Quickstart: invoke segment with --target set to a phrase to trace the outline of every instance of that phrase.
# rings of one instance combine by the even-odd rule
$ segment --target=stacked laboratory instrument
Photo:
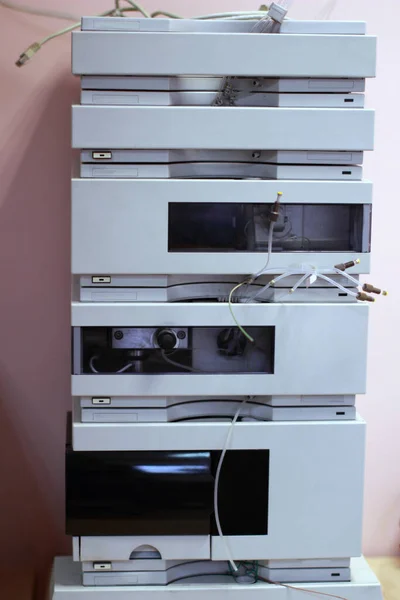
[[[73,34],[72,72],[82,77],[81,105],[73,107],[72,146],[80,150],[80,175],[72,180],[72,279],[73,408],[66,447],[66,526],[73,539],[73,559],[55,559],[54,600],[108,599],[163,598],[166,593],[190,600],[203,593],[218,600],[228,592],[243,600],[256,593],[268,600],[292,600],[300,588],[353,600],[381,598],[379,585],[361,556],[365,423],[355,410],[355,395],[365,393],[368,305],[381,290],[360,284],[359,275],[369,273],[372,184],[362,178],[363,152],[373,149],[374,112],[364,108],[365,79],[375,75],[375,38],[366,35],[364,23],[284,20],[279,6],[271,6],[270,28],[257,21],[112,18],[82,18],[82,30]]]

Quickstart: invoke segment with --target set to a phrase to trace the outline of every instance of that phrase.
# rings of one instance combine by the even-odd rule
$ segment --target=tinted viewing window
[[[265,252],[268,246],[269,218],[273,204],[229,203],[169,203],[168,252]],[[314,204],[286,204],[282,203],[279,216],[273,230],[273,252],[303,252],[326,251],[339,252],[344,251],[369,252],[370,208],[359,205],[332,204],[328,205]]]
[[[215,478],[220,452],[206,450],[178,452],[148,451],[122,452],[76,452],[68,445],[66,451],[66,502],[67,534],[72,535],[212,535],[218,535],[214,517],[213,497]],[[222,529],[226,535],[264,535],[268,534],[269,470],[270,451],[263,450],[228,450],[224,459],[219,486],[219,513]]]
[[[134,328],[82,327],[74,336],[74,373],[83,373],[96,375],[107,374],[153,374],[180,373],[189,375],[195,373],[205,374],[210,373],[253,373],[274,374],[275,326],[247,327],[247,331],[254,339],[254,343],[249,342],[237,327],[170,327]]]

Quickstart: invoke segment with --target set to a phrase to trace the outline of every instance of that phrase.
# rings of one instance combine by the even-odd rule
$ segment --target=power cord
[[[14,3],[7,0],[0,0],[0,5],[10,9],[34,15],[75,21],[72,25],[47,36],[42,39],[31,44],[25,51],[21,53],[15,64],[19,67],[23,66],[48,42],[80,27],[81,21],[76,17],[69,14],[51,10],[33,9],[27,6]],[[150,13],[143,7],[139,4],[130,0],[115,0],[115,7],[97,15],[102,17],[113,16],[123,16],[127,13],[132,12],[138,12],[145,18],[155,18],[159,16],[164,16],[169,18],[178,19],[183,18],[176,14],[160,10]],[[262,10],[254,11],[241,11],[200,15],[191,18],[201,20],[229,19],[240,20],[262,20],[265,16],[265,9],[263,6]],[[130,6],[121,8],[120,5],[121,1],[125,2]],[[281,0],[281,2],[285,2],[289,0]]]
[[[23,66],[48,42],[52,40],[76,29],[81,26],[81,21],[79,20],[72,25],[47,36],[39,41],[33,43],[21,54],[15,64],[19,67]],[[97,15],[102,17],[119,15],[120,16],[128,12],[140,12],[144,18],[151,18],[149,13],[140,5],[129,0],[122,0],[130,5],[129,7],[121,8],[119,6],[119,0],[113,9],[103,12]],[[40,15],[43,16],[50,16],[60,18],[60,14],[53,11],[39,11]],[[2,0],[0,0],[0,5],[4,5],[10,8],[13,8],[22,12],[32,12],[30,11],[25,11],[25,7],[17,8],[18,5],[8,6],[10,3],[5,4]],[[71,15],[69,15],[67,20],[71,20]]]

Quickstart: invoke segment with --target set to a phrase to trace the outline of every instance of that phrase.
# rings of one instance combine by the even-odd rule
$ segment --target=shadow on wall
[[[1,284],[0,305],[1,327],[0,362],[0,540],[0,559],[2,563],[29,562],[34,564],[39,574],[38,598],[45,597],[40,589],[54,553],[67,553],[69,547],[64,532],[64,453],[66,412],[70,405],[70,181],[71,174],[70,123],[71,105],[78,98],[78,82],[65,73],[42,99],[39,95],[27,104],[27,110],[16,124],[9,142],[12,149],[7,157],[7,141],[3,147],[4,169],[0,176],[0,262]],[[23,154],[19,155],[12,146],[12,138],[24,139]]]

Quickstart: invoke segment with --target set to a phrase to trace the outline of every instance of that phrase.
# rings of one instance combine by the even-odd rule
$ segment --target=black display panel
[[[68,444],[66,450],[66,524],[67,534],[75,536],[118,535],[217,535],[214,513],[213,497],[216,472],[220,451],[190,451],[74,452]],[[219,488],[219,510],[222,529],[225,535],[267,535],[268,526],[269,450],[229,450],[226,454],[221,472]]]
[[[67,447],[66,460],[66,491],[67,535],[182,535],[188,533],[195,535],[208,534],[210,517],[213,511],[213,479],[211,467],[210,452],[76,452]]]
[[[270,216],[273,204],[231,203],[169,203],[168,238],[168,252],[265,252],[268,247],[268,237],[270,222]],[[313,252],[317,251],[336,252],[368,252],[370,233],[370,207],[352,204],[289,204],[281,203],[278,220],[274,225],[272,248],[274,252]]]
[[[264,535],[268,533],[269,476],[269,450],[228,450],[225,455],[220,475],[218,491],[218,502],[220,522],[224,535]],[[211,453],[213,464],[212,469],[215,476],[217,466],[220,456],[220,452],[215,451]],[[216,524],[212,518],[211,529],[212,535],[218,535]]]

